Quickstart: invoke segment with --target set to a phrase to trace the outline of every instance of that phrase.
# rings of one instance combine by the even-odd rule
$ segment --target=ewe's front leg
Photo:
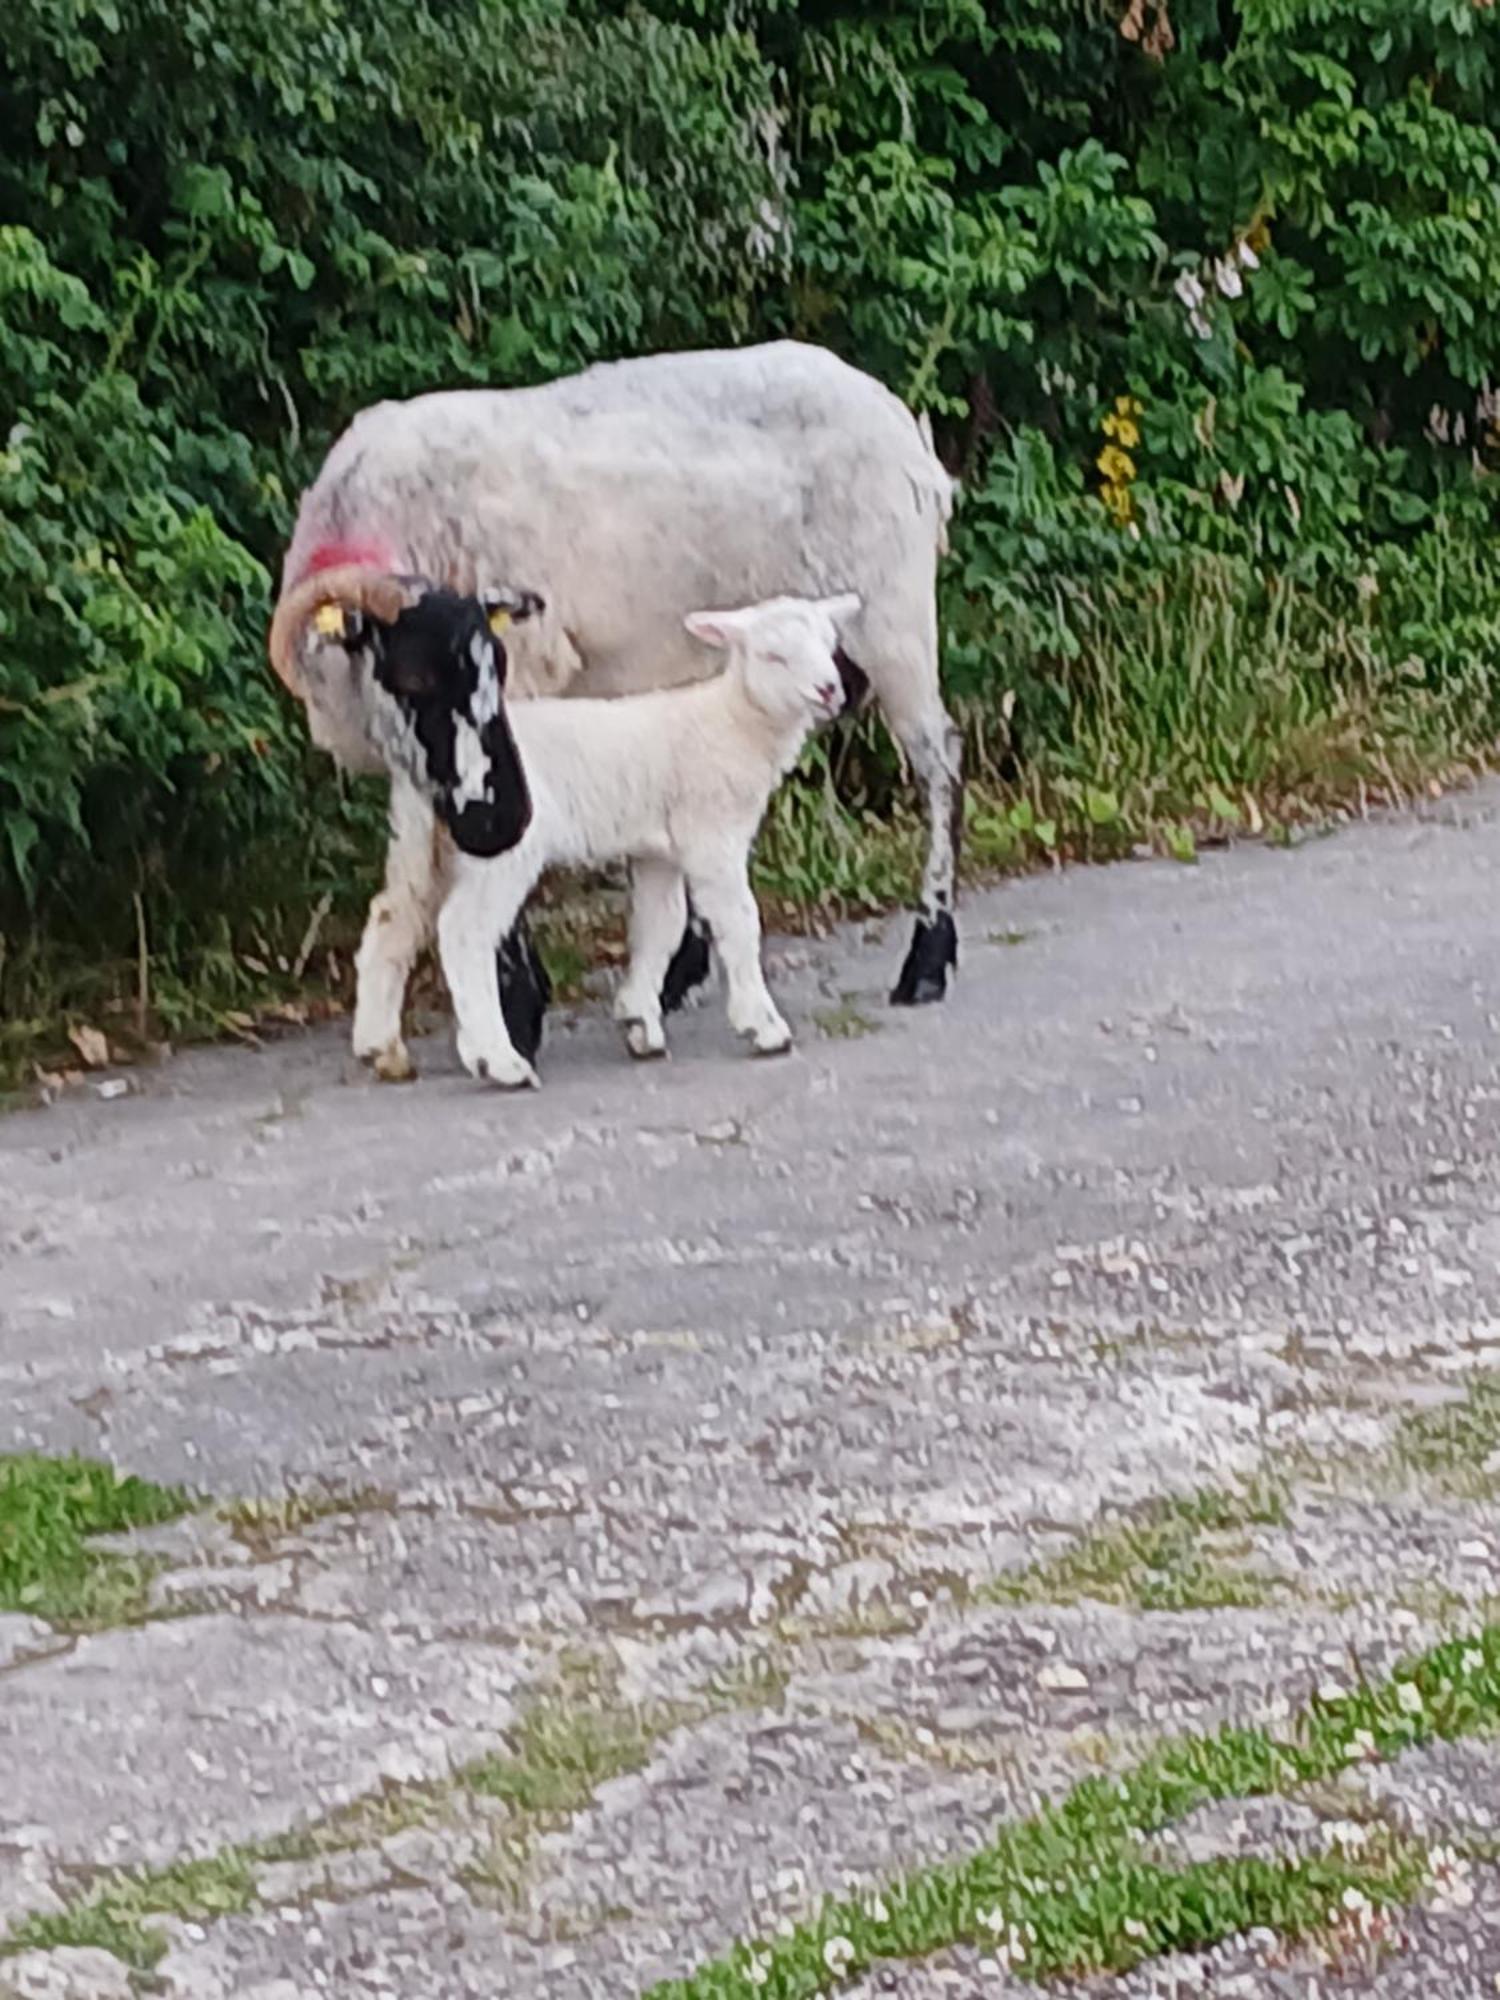
[[[382,1081],[406,1081],[416,1073],[402,1037],[402,1009],[411,967],[431,936],[445,884],[445,869],[435,817],[428,802],[404,778],[392,777],[389,813],[390,834],[383,890],[373,899],[356,959],[356,1002],[353,1027],[353,1052],[359,1060],[371,1062]]]
[[[687,913],[686,889],[681,871],[672,863],[640,859],[632,864],[628,973],[614,1000],[614,1018],[623,1025],[628,1049],[638,1060],[666,1054],[666,1045],[662,1019],[662,990],[667,971],[683,936]]]
[[[456,1014],[458,1056],[469,1074],[504,1088],[536,1087],[540,1081],[534,1068],[512,1045],[502,1011],[496,979],[496,950],[500,939],[509,935],[534,882],[534,871],[513,852],[490,862],[459,861],[455,885],[444,903],[438,922],[439,955]]]
[[[690,868],[688,880],[692,900],[710,926],[723,965],[728,989],[728,1013],[732,1028],[750,1041],[756,1055],[784,1054],[792,1045],[792,1031],[776,1008],[764,979],[760,954],[761,931],[758,909],[741,861],[735,866],[714,865],[708,872]]]

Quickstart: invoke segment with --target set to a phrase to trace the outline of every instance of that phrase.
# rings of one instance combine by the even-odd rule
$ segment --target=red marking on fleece
[[[335,540],[319,544],[313,549],[304,566],[303,576],[310,576],[330,569],[347,566],[371,567],[386,570],[394,568],[393,554],[388,545],[372,541]]]

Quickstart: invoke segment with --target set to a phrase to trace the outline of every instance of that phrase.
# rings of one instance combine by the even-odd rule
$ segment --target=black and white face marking
[[[368,649],[373,687],[378,693],[375,720],[384,755],[406,772],[428,797],[462,852],[489,859],[517,845],[529,825],[532,808],[526,780],[505,715],[503,694],[507,663],[498,627],[533,615],[542,605],[533,593],[499,593],[484,599],[430,588],[388,625],[366,616],[355,641]]]

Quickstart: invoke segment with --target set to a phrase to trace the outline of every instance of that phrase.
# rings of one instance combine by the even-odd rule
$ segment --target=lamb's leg
[[[627,975],[614,1000],[614,1016],[623,1025],[628,1049],[638,1059],[665,1055],[666,1045],[662,1021],[662,990],[668,968],[680,946],[688,908],[683,874],[675,864],[657,860],[637,860],[631,867],[630,957]]]
[[[504,1088],[535,1087],[539,1080],[532,1064],[515,1049],[508,1032],[496,981],[496,953],[499,940],[510,935],[536,879],[537,868],[517,849],[491,861],[458,863],[454,887],[445,901],[437,924],[440,961],[454,1006],[459,1058],[470,1074]]]
[[[356,959],[356,1002],[352,1038],[355,1057],[372,1063],[383,1081],[405,1081],[415,1072],[402,1037],[402,1008],[412,964],[429,939],[445,886],[445,868],[435,819],[429,803],[404,778],[392,777],[389,813],[390,833],[384,889],[373,899]]]
[[[963,813],[962,740],[944,705],[938,685],[935,632],[929,658],[925,645],[916,664],[910,654],[889,660],[874,654],[860,663],[867,668],[893,735],[904,750],[924,797],[928,823],[928,844],[919,911],[909,951],[890,999],[895,1005],[920,1005],[943,999],[949,972],[957,966],[957,936],[953,913]]]
[[[688,865],[688,887],[694,903],[711,928],[727,981],[729,1021],[736,1032],[749,1039],[756,1054],[781,1054],[791,1047],[792,1031],[777,1010],[765,982],[761,961],[759,911],[741,858],[733,866],[716,862],[708,867]]]

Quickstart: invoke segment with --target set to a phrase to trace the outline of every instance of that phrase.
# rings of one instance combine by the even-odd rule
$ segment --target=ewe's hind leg
[[[356,1002],[352,1038],[355,1057],[373,1063],[378,1075],[385,1081],[403,1081],[415,1073],[401,1034],[403,1003],[411,967],[430,937],[445,887],[445,866],[434,815],[428,803],[404,779],[392,778],[389,814],[390,830],[384,889],[373,899],[356,959]]]
[[[437,927],[442,968],[454,1006],[459,1058],[471,1075],[506,1088],[536,1086],[539,1080],[531,1063],[513,1046],[502,1010],[496,976],[496,956],[499,939],[510,937],[535,879],[535,870],[514,851],[489,862],[459,864],[457,881],[442,908]]]
[[[957,935],[953,914],[963,813],[962,744],[960,734],[944,707],[938,686],[935,628],[916,654],[887,655],[872,653],[860,661],[869,672],[891,732],[904,751],[923,795],[928,822],[928,845],[919,912],[908,954],[890,998],[893,1005],[919,1005],[943,999],[949,972],[957,966]]]
[[[497,952],[497,974],[501,1009],[510,1041],[521,1056],[534,1063],[541,1044],[546,1011],[552,998],[552,984],[523,914],[500,943]]]
[[[733,1030],[749,1039],[756,1054],[783,1054],[792,1044],[792,1032],[776,1008],[765,983],[761,961],[759,911],[741,863],[732,869],[717,864],[708,872],[689,866],[688,885],[694,902],[711,929],[724,970],[728,991],[728,1014]]]
[[[692,992],[707,981],[711,969],[709,929],[689,903],[686,925],[665,972],[660,994],[661,1010],[668,1015],[680,1010]]]
[[[615,997],[614,1016],[624,1027],[629,1053],[638,1058],[661,1056],[667,1052],[661,1014],[663,986],[675,954],[681,951],[687,911],[686,889],[681,871],[673,863],[639,859],[631,867],[630,959],[626,978]]]

